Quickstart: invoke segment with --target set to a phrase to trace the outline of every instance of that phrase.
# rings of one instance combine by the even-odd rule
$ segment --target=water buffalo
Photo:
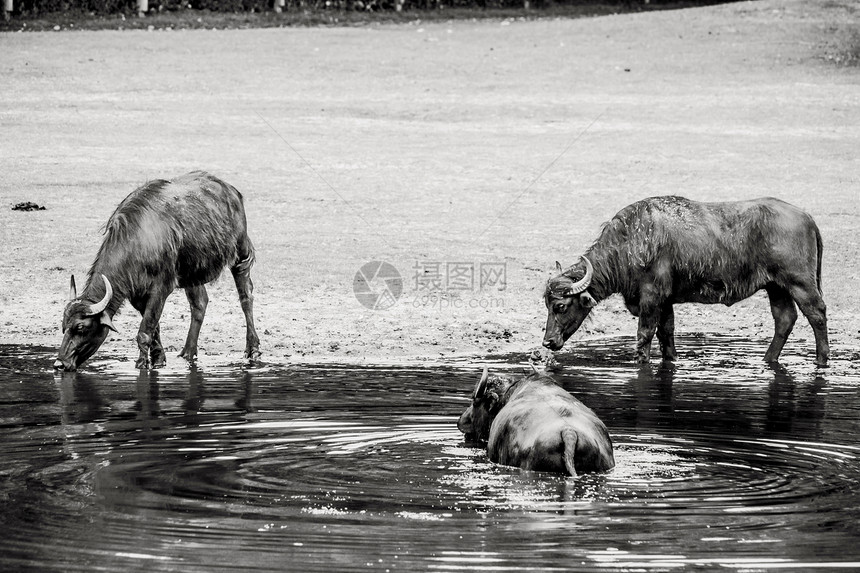
[[[458,428],[468,439],[487,442],[487,450],[490,461],[529,470],[554,472],[572,475],[609,470],[615,465],[611,439],[606,428],[594,412],[556,384],[552,377],[536,372],[524,377],[490,376],[486,368],[472,395],[472,405],[459,417]]]
[[[829,351],[825,306],[821,289],[822,240],[819,230],[810,215],[780,199],[768,198],[731,202],[698,202],[675,196],[646,198],[622,209],[604,227],[599,237],[576,264],[564,270],[556,263],[559,274],[548,281],[544,292],[548,315],[543,345],[557,351],[578,328],[594,306],[612,294],[620,292],[629,311],[639,318],[636,349],[636,362],[648,362],[655,328],[664,360],[675,360],[673,304],[686,302],[734,304],[763,289],[768,293],[776,331],[764,358],[769,363],[777,360],[797,318],[796,304],[812,326],[816,342],[816,365],[826,365]]]
[[[253,286],[249,271],[255,259],[254,248],[248,236],[242,196],[234,187],[207,173],[196,171],[171,180],[150,181],[134,191],[120,203],[105,226],[105,237],[90,270],[83,292],[78,296],[73,275],[71,279],[70,300],[65,308],[62,324],[64,336],[54,368],[61,370],[75,370],[97,350],[113,328],[112,318],[126,299],[143,315],[136,341],[141,352],[135,366],[142,369],[166,364],[160,337],[159,321],[166,298],[177,287],[184,289],[191,308],[191,322],[185,345],[180,355],[191,361],[196,358],[198,336],[208,302],[205,284],[217,278],[225,267],[229,267],[233,275],[247,327],[245,356],[253,360],[260,358],[259,343],[253,320]]]

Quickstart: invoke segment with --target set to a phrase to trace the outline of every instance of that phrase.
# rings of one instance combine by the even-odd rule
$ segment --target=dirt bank
[[[857,231],[860,207],[856,150],[860,139],[860,96],[850,4],[766,1],[684,10],[572,20],[454,22],[366,28],[76,32],[1,35],[3,57],[0,213],[4,256],[0,264],[0,343],[60,344],[59,325],[70,273],[85,275],[101,240],[100,227],[127,192],[148,179],[204,168],[235,184],[245,195],[250,229],[257,248],[256,307],[264,354],[271,358],[375,360],[529,351],[540,343],[545,315],[540,293],[556,259],[571,264],[618,208],[645,196],[674,193],[701,200],[731,200],[771,194],[801,206],[815,217],[825,238],[824,281],[834,353],[853,351],[859,345]],[[736,333],[765,342],[773,328],[765,297],[759,296],[731,308],[688,305],[677,310],[678,331]],[[230,278],[223,278],[210,289],[210,305],[201,337],[202,353],[241,354],[243,321]],[[353,280],[361,265],[374,260],[390,262],[404,280],[398,302],[386,310],[368,310],[354,297]],[[615,299],[600,306],[581,336],[634,335],[635,321]],[[178,351],[184,340],[188,314],[185,297],[178,293],[169,300],[162,322],[163,340]],[[107,344],[133,352],[138,316],[128,308],[115,322],[120,331]],[[425,296],[434,278],[451,287],[444,298]],[[46,207],[45,211],[11,211],[11,205],[27,200]],[[812,331],[802,318],[793,336],[808,339],[812,357]]]

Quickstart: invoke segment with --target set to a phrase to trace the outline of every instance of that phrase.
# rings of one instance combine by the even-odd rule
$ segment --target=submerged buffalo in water
[[[595,413],[557,385],[551,377],[536,372],[518,379],[506,376],[489,376],[486,368],[473,393],[472,404],[461,416],[457,427],[469,439],[487,442],[487,450],[490,461],[529,470],[573,474],[610,470],[615,464],[611,439],[606,428]]]
[[[774,198],[718,203],[702,203],[675,196],[648,198],[625,207],[606,224],[597,240],[577,263],[564,271],[557,262],[559,274],[548,281],[545,294],[548,315],[543,345],[557,351],[578,328],[594,306],[612,294],[620,292],[629,311],[639,318],[635,359],[641,363],[649,362],[651,342],[656,329],[664,360],[675,360],[673,304],[686,302],[734,304],[763,289],[768,293],[776,331],[764,358],[769,363],[777,360],[797,318],[796,304],[812,326],[816,342],[816,365],[826,365],[829,352],[825,307],[821,287],[822,241],[820,233],[811,216],[796,207]]]
[[[208,302],[205,284],[217,278],[225,267],[229,267],[233,275],[247,327],[245,356],[253,360],[259,358],[259,340],[254,326],[252,285],[250,270],[255,258],[253,246],[248,236],[242,196],[234,187],[205,172],[193,172],[171,180],[154,180],[140,187],[122,201],[106,224],[105,238],[91,267],[86,285],[79,297],[72,275],[69,304],[65,308],[62,325],[64,337],[54,368],[73,371],[97,350],[113,328],[112,318],[126,299],[141,313],[142,319],[137,337],[140,354],[136,364],[138,368],[165,365],[165,356],[160,337],[159,321],[166,298],[177,287],[184,289],[191,307],[191,323],[185,345],[180,355],[191,361],[196,357],[198,336]]]

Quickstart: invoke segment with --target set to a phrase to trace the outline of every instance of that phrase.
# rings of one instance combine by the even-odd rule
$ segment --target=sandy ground
[[[641,197],[673,193],[701,200],[730,200],[770,195],[795,203],[815,216],[825,240],[824,281],[833,353],[854,352],[860,340],[858,261],[860,106],[857,14],[848,1],[763,0],[696,9],[574,20],[456,22],[359,28],[21,33],[0,34],[0,239],[0,342],[59,346],[60,321],[70,274],[85,275],[101,241],[100,228],[124,195],[146,180],[207,168],[244,192],[251,235],[257,245],[256,312],[264,356],[272,360],[390,361],[529,351],[540,344],[546,314],[540,294],[556,260],[571,265],[615,211]],[[733,333],[766,343],[773,326],[765,297],[757,296],[731,308],[689,305],[677,309],[678,331]],[[200,342],[204,355],[240,355],[244,346],[243,319],[228,275],[210,287],[210,305]],[[403,277],[403,293],[391,309],[369,311],[353,294],[354,273],[372,259],[391,263]],[[614,298],[600,306],[578,338],[623,334],[634,341],[635,321]],[[170,298],[161,324],[165,344],[177,351],[184,341],[189,310],[179,292]],[[133,355],[139,316],[128,307],[114,322],[120,331],[102,348]],[[438,267],[442,286],[458,286],[439,299],[422,288]],[[504,270],[505,284],[480,280],[480,270]],[[793,336],[807,339],[812,358],[812,331],[801,317]],[[45,211],[11,211],[22,200],[44,205]]]

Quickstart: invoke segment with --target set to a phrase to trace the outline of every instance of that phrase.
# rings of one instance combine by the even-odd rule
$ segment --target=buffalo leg
[[[816,343],[816,358],[815,363],[820,366],[826,366],[828,361],[829,347],[826,316],[826,304],[815,286],[806,288],[794,285],[790,290],[791,295],[799,308],[809,322],[814,332]]]
[[[152,293],[147,300],[139,330],[136,340],[140,351],[139,357],[135,364],[138,369],[147,369],[151,367],[150,356],[150,352],[157,330],[166,297],[165,293]]]
[[[657,336],[661,346],[662,356],[665,361],[674,361],[677,357],[674,340],[674,331],[675,329],[673,304],[669,303],[665,303],[661,310],[657,327]]]
[[[797,309],[790,293],[785,289],[777,285],[768,285],[766,289],[770,302],[772,315],[774,320],[774,337],[764,357],[765,362],[776,362],[778,359],[786,341],[792,330],[797,318]]]
[[[650,354],[652,341],[658,322],[658,317],[656,313],[649,313],[643,312],[640,308],[639,324],[637,333],[636,354],[636,362],[642,364],[650,362]]]
[[[644,364],[650,362],[650,354],[652,341],[656,330],[661,320],[661,308],[664,304],[657,300],[654,293],[656,289],[653,285],[647,283],[640,286],[638,309],[639,316],[636,349],[636,363]]]
[[[184,347],[179,356],[191,361],[195,360],[198,353],[198,337],[205,314],[208,303],[208,295],[204,285],[188,287],[185,290],[191,311],[191,319],[188,333]]]
[[[231,269],[239,296],[240,302],[246,321],[246,344],[245,357],[253,361],[260,359],[259,340],[254,326],[253,309],[253,285],[250,275],[250,269],[248,264],[239,263]]]
[[[151,363],[154,368],[162,367],[166,365],[166,356],[160,338],[160,323],[157,323],[153,331],[152,340],[150,348],[150,355]]]

